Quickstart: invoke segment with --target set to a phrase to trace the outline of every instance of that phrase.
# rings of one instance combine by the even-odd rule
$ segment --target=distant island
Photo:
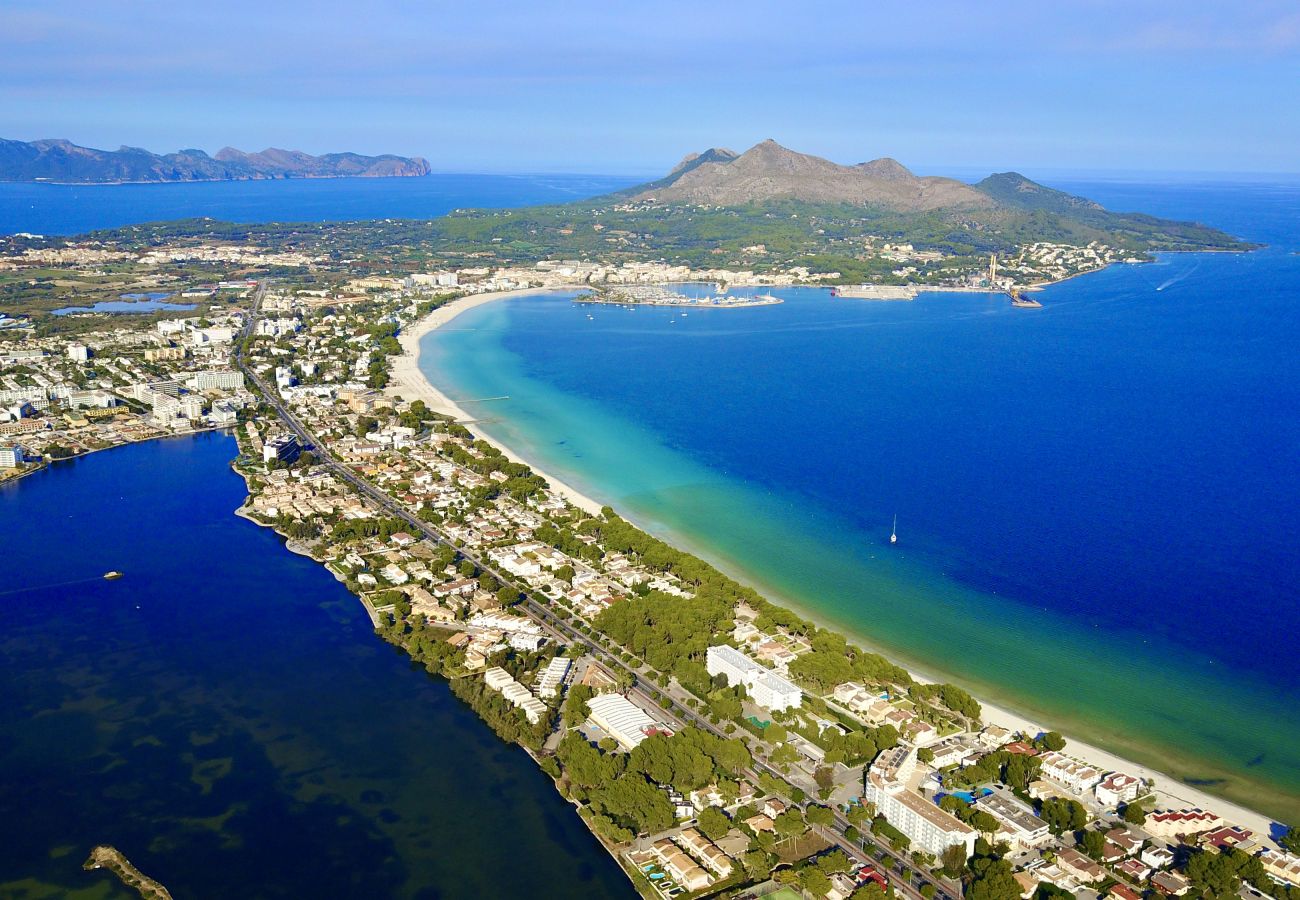
[[[427,175],[431,169],[425,158],[390,155],[368,156],[352,153],[336,153],[314,156],[300,151],[271,148],[251,154],[227,146],[213,156],[194,148],[161,155],[143,149],[124,146],[113,152],[84,147],[57,138],[28,142],[0,139],[0,181],[76,183],[175,182],[357,177],[407,177]]]

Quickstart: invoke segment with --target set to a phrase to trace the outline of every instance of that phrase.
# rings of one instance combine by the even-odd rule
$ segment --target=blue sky
[[[619,3],[389,2],[158,2],[0,1],[0,138],[60,137],[104,149],[129,144],[152,150],[287,147],[316,152],[347,150],[424,155],[437,171],[659,173],[689,151],[716,145],[742,150],[765,137],[848,164],[888,154],[920,170],[1300,172],[1300,5],[1293,0],[1013,3],[855,2]]]

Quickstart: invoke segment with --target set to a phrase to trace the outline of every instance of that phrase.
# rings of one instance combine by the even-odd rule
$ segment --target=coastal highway
[[[249,364],[244,355],[244,343],[255,327],[267,286],[264,281],[258,288],[250,314],[236,345],[235,364],[256,387],[264,402],[271,407],[304,448],[311,448],[323,464],[337,477],[392,516],[405,522],[413,531],[438,544],[448,546],[503,584],[515,584],[514,580],[464,548],[458,547],[427,523],[417,518],[385,492],[369,482],[340,460],[290,411]],[[530,591],[524,591],[523,611],[545,628],[585,647],[587,651],[608,667],[620,669],[634,677],[633,687],[629,691],[647,707],[662,708],[661,700],[667,699],[671,711],[681,721],[692,724],[724,739],[731,737],[698,712],[646,680],[643,668],[630,665],[575,628],[570,622],[542,603]],[[874,840],[869,831],[863,831],[861,842],[852,841],[844,833],[851,825],[838,809],[834,809],[834,829],[812,826],[821,835],[857,858],[862,858],[868,846],[884,852],[890,864],[890,880],[896,891],[913,900],[923,900],[917,886],[898,877],[901,871],[914,868],[911,862],[885,843]],[[767,761],[766,755],[755,752],[754,769],[743,774],[755,781],[759,770],[784,781],[786,777]],[[960,896],[960,885],[945,878],[936,882],[942,900]]]

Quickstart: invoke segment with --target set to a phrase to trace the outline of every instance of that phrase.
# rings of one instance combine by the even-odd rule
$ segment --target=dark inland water
[[[242,481],[227,467],[237,448],[228,436],[212,435],[132,445],[60,465],[0,490],[4,551],[0,575],[0,897],[133,897],[111,875],[79,868],[94,844],[110,843],[179,898],[282,897],[512,897],[525,884],[547,897],[634,896],[628,881],[525,753],[501,742],[446,688],[375,637],[360,604],[319,565],[285,551],[279,536],[230,515],[245,496]],[[99,576],[113,568],[126,576],[110,583]]]

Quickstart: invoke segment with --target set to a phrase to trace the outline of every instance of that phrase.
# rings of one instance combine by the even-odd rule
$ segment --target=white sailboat
[[[896,544],[898,539],[896,531],[897,521],[897,517],[896,513],[894,517],[893,528],[889,540],[891,544]]]

